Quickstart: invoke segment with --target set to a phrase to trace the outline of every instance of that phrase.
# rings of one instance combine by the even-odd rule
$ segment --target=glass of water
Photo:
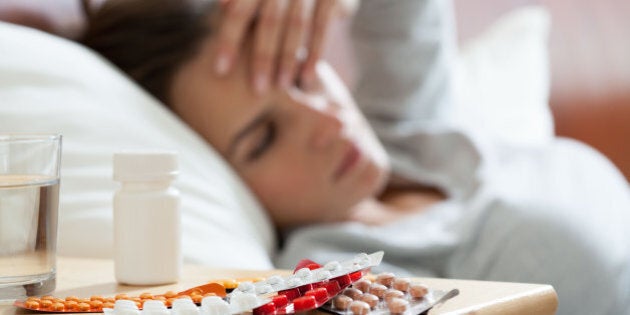
[[[5,300],[23,298],[27,296],[47,294],[54,290],[56,275],[56,251],[61,149],[61,136],[45,134],[0,134],[0,300]]]

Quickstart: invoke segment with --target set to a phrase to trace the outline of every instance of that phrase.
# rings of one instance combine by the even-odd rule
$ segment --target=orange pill
[[[141,301],[134,301],[135,304],[137,306],[135,307],[142,308],[143,302]]]
[[[53,301],[53,303],[62,303],[62,304],[66,301],[63,299],[59,298],[55,298],[51,301]]]
[[[110,302],[104,302],[103,304],[103,308],[114,308],[114,303]]]
[[[47,300],[41,300],[40,307],[46,309],[51,307],[53,303],[51,300],[45,299]]]
[[[95,301],[96,300],[100,301],[104,301],[104,297],[99,295],[92,295],[90,298],[91,301]]]
[[[173,298],[177,296],[177,293],[173,291],[167,291],[164,295],[167,299],[169,298]]]
[[[139,297],[132,297],[131,300],[135,302],[140,302],[143,300]]]
[[[54,311],[63,311],[65,308],[64,304],[60,302],[54,302],[50,308],[50,309]]]
[[[78,305],[78,302],[74,300],[70,300],[65,302],[64,305],[67,310],[76,310]]]
[[[88,303],[78,303],[78,310],[81,311],[89,311],[90,309],[90,304]]]
[[[140,299],[153,299],[153,295],[150,293],[146,292],[139,295]]]
[[[44,300],[51,300],[51,302],[54,298],[55,297],[48,295],[44,295],[46,296],[43,296],[39,299]]]
[[[115,296],[115,300],[128,300],[130,299],[128,295],[123,293],[122,294],[118,294]]]
[[[24,302],[26,303],[25,304],[26,308],[33,309],[39,309],[40,305],[41,304],[37,301],[33,300],[28,300]]]
[[[99,300],[93,300],[92,302],[91,300],[89,304],[91,308],[96,309],[102,309],[104,302]]]
[[[201,302],[203,298],[203,296],[198,294],[196,295],[191,295],[192,301],[195,303],[201,303]]]
[[[95,310],[99,311],[103,309],[103,304],[106,302],[98,301],[90,301],[90,308]],[[114,304],[113,302],[112,304]]]
[[[107,297],[108,298],[104,298],[104,300],[101,301],[103,302],[108,302],[115,303],[116,299],[113,297]]]
[[[223,285],[226,289],[234,289],[238,287],[238,283],[236,280],[232,279],[224,279],[226,280],[221,280],[216,282],[219,283]]]
[[[68,296],[64,299],[67,301],[77,301],[80,299],[76,296]]]
[[[80,298],[78,301],[78,303],[88,303],[89,305],[90,300],[89,298]]]
[[[173,303],[173,301],[177,298],[172,297],[174,298],[168,298],[165,303],[165,304],[167,307],[171,307]]]

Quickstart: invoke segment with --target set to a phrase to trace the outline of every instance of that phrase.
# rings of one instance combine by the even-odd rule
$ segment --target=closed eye
[[[256,160],[263,156],[269,149],[273,144],[276,138],[276,132],[277,132],[275,123],[270,121],[265,124],[263,128],[262,135],[255,141],[252,149],[247,153],[246,160],[247,162],[251,162]]]

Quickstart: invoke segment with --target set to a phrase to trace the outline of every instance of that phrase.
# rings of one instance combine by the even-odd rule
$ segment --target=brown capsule
[[[410,285],[409,292],[412,297],[417,299],[422,298],[428,293],[428,288],[421,284],[415,283]]]
[[[390,289],[386,290],[383,296],[383,297],[386,302],[393,298],[402,298],[406,295],[403,292],[395,289]]]
[[[354,300],[356,300],[363,292],[355,288],[345,288],[347,289],[343,290],[343,295],[345,295],[349,297]]]
[[[384,294],[387,289],[387,287],[381,284],[377,283],[373,283],[370,287],[368,293],[370,293],[376,296],[380,299],[384,297]]]
[[[353,284],[353,287],[361,291],[362,292],[367,293],[372,282],[369,280],[364,278],[364,279],[359,280]]]
[[[368,293],[365,293],[360,296],[359,295],[359,300],[367,303],[370,307],[372,309],[376,308],[377,304],[378,306],[379,299],[378,297],[372,294]]]
[[[410,279],[406,278],[395,278],[393,284],[393,288],[400,291],[405,292],[407,292],[409,288],[411,282]]]
[[[353,300],[349,296],[345,295],[337,295],[332,301],[332,305],[334,309],[346,311]]]
[[[407,309],[410,303],[406,300],[401,298],[391,298],[387,304],[389,310],[391,314],[400,314],[404,313]]]
[[[352,301],[349,307],[352,314],[357,315],[367,315],[370,311],[370,307],[366,302],[360,301]]]
[[[379,283],[389,288],[391,288],[395,277],[393,273],[389,272],[384,272],[376,276],[376,283]]]

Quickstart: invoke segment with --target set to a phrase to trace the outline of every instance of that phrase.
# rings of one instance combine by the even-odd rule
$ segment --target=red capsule
[[[349,275],[344,275],[333,279],[331,280],[339,283],[340,288],[344,288],[348,286],[352,283],[352,281]]]
[[[317,306],[316,300],[314,296],[304,296],[294,299],[293,302],[295,312],[311,310],[311,309],[315,309]]]
[[[287,301],[291,301],[300,296],[301,296],[300,292],[298,288],[295,288],[291,289],[285,290],[278,292],[278,295],[284,295],[289,300]]]
[[[289,301],[286,295],[277,295],[272,298],[272,301],[277,309],[285,307],[287,304],[288,306]]]
[[[330,296],[334,296],[338,294],[341,290],[341,289],[338,282],[334,281],[330,281],[323,284],[322,287],[326,289]]]
[[[306,292],[304,296],[314,296],[318,304],[321,304],[325,302],[328,298],[328,293],[326,289],[327,288],[317,288]]]
[[[355,282],[359,280],[363,277],[363,272],[361,271],[355,271],[357,272],[350,273],[349,276],[351,278],[351,282]]]
[[[268,303],[254,309],[253,311],[253,315],[272,315],[276,313],[276,307],[274,303],[272,302]]]

